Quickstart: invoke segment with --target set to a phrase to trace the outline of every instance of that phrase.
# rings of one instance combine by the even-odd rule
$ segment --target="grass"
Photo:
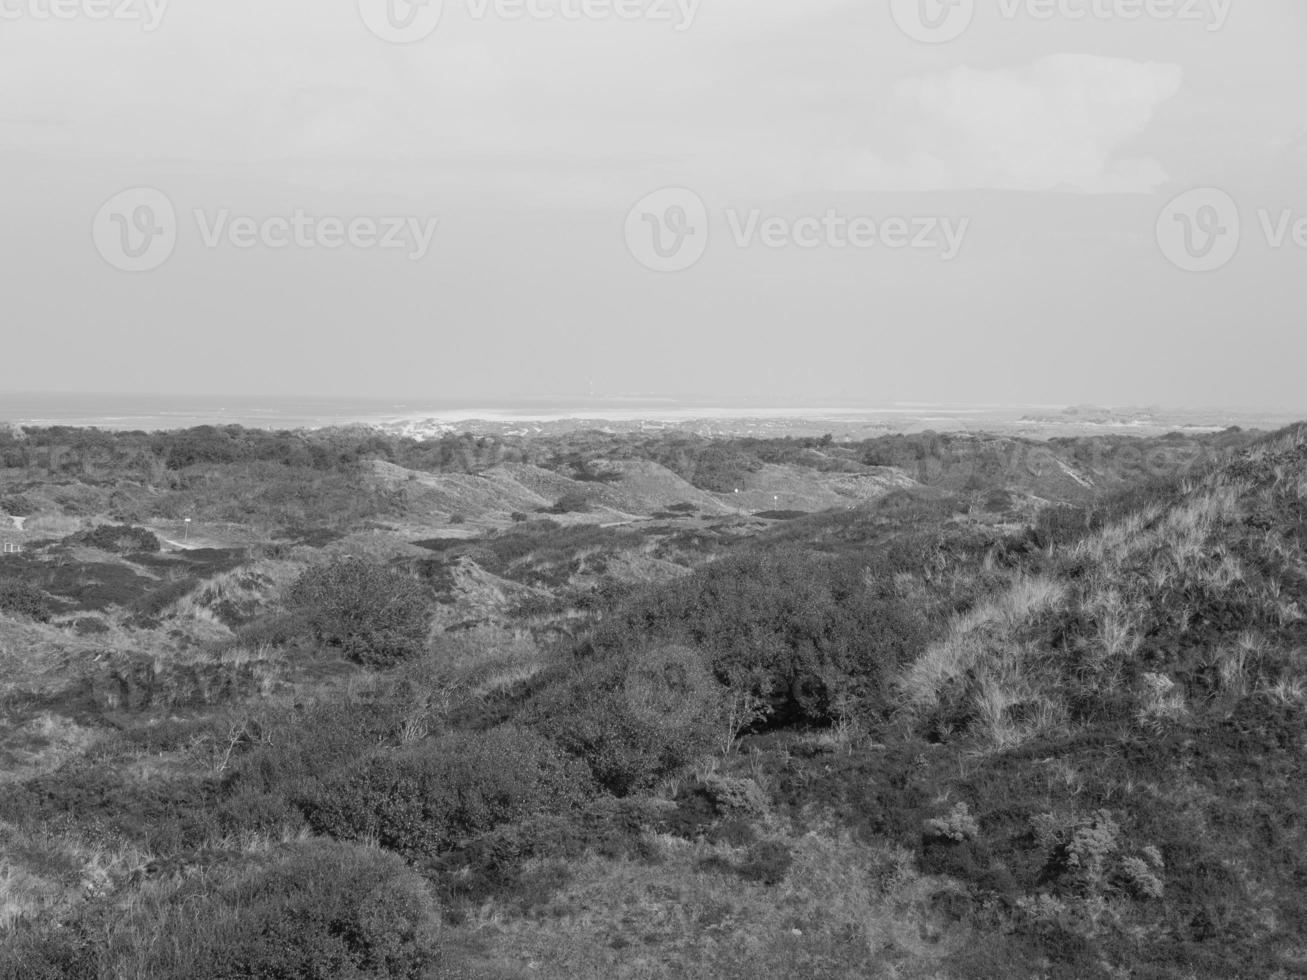
[[[1033,618],[1054,608],[1065,599],[1065,586],[1051,578],[1018,576],[1007,590],[961,615],[949,624],[946,637],[932,645],[907,668],[899,682],[902,702],[913,713],[924,713],[939,705],[945,687],[983,662],[1000,675],[1010,674],[1021,665],[1022,655],[1017,634]]]
[[[946,635],[905,671],[898,682],[902,704],[911,718],[930,719],[948,735],[971,730],[993,749],[1006,749],[1062,730],[1091,703],[1131,702],[1135,722],[1147,726],[1182,717],[1187,700],[1219,693],[1237,699],[1259,688],[1293,680],[1297,667],[1285,660],[1273,665],[1264,651],[1281,643],[1268,638],[1299,621],[1298,595],[1285,593],[1282,575],[1302,562],[1301,538],[1291,543],[1283,534],[1245,533],[1250,511],[1284,507],[1297,501],[1297,484],[1280,464],[1257,471],[1218,471],[1184,485],[1172,507],[1150,504],[1070,544],[1053,548],[1044,562],[1055,571],[1040,578],[1019,574],[1002,594],[956,617]],[[1184,647],[1158,651],[1152,638],[1166,628],[1194,634]],[[1297,454],[1303,442],[1295,434],[1279,444],[1279,453]],[[1275,459],[1267,448],[1252,456]]]
[[[462,929],[512,954],[495,957],[496,968],[530,970],[534,975],[595,978],[761,977],[861,977],[881,975],[926,978],[946,976],[945,960],[966,942],[966,930],[953,928],[933,911],[937,894],[949,890],[949,883],[918,875],[907,851],[861,844],[835,830],[797,834],[779,826],[770,831],[793,851],[793,862],[783,882],[773,885],[750,882],[725,869],[741,859],[742,848],[659,835],[648,838],[649,860],[587,858],[573,869],[572,878],[536,915],[527,918],[509,917],[493,903]]]
[[[111,893],[147,865],[151,857],[148,851],[129,843],[107,843],[88,839],[68,830],[27,830],[0,822],[0,852],[7,858],[0,874],[0,934],[22,922],[54,919],[68,912],[82,902]]]
[[[296,562],[264,559],[243,566],[234,570],[217,574],[176,600],[162,614],[163,619],[192,619],[221,625],[231,629],[237,628],[276,608],[281,593],[304,567]]]

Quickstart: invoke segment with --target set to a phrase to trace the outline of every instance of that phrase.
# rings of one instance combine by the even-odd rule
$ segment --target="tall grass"
[[[945,638],[933,644],[903,673],[898,684],[902,703],[914,712],[924,711],[936,705],[946,684],[960,678],[981,663],[1002,668],[1022,661],[1018,632],[1035,617],[1057,607],[1066,597],[1066,586],[1050,576],[1019,576],[1000,596],[981,604],[951,622]]]

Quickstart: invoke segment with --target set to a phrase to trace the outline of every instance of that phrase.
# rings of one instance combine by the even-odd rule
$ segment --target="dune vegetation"
[[[0,978],[141,978],[848,978],[1070,980],[1291,978],[1307,972],[1307,428],[1136,439],[1101,436],[1044,441],[930,433],[854,442],[581,432],[520,439],[386,437],[362,428],[290,433],[210,427],[158,434],[58,429],[0,430],[0,525],[14,547],[0,561]]]

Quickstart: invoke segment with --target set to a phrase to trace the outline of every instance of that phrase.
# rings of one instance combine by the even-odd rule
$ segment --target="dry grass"
[[[1208,543],[1221,526],[1240,512],[1242,501],[1251,488],[1246,482],[1228,480],[1217,475],[1208,486],[1190,488],[1185,503],[1166,511],[1157,505],[1131,515],[1076,544],[1069,551],[1070,559],[1095,567],[1102,579],[1117,580],[1123,568],[1139,563],[1147,556],[1164,555],[1174,567],[1183,569],[1201,558]]]
[[[1031,619],[1055,607],[1065,599],[1065,587],[1050,577],[1022,577],[1015,581],[1006,592],[990,602],[978,606],[951,623],[947,637],[933,645],[909,668],[899,682],[902,701],[909,710],[920,711],[936,705],[946,684],[961,677],[982,662],[992,665],[1019,663],[1022,658],[1016,633]]]
[[[99,733],[79,725],[73,720],[48,712],[43,712],[18,724],[0,724],[0,784],[19,781],[54,771],[66,761],[85,751],[99,739]]]
[[[1216,651],[1213,658],[1213,663],[1223,691],[1242,697],[1250,693],[1253,680],[1258,676],[1261,662],[1266,653],[1266,645],[1263,639],[1252,631],[1244,631],[1233,645]]]
[[[660,835],[647,840],[660,856],[656,864],[590,857],[575,865],[573,880],[560,891],[541,918],[511,918],[493,904],[483,908],[467,931],[487,939],[501,952],[494,966],[511,975],[527,970],[531,976],[605,980],[693,978],[895,977],[924,979],[947,976],[941,961],[964,946],[966,931],[945,925],[931,914],[931,896],[951,885],[916,873],[911,854],[891,846],[871,847],[829,830],[786,838],[783,829],[773,826],[769,832],[791,845],[794,861],[784,882],[772,887],[752,882],[703,862],[738,860],[742,853],[725,845],[708,845]]]
[[[55,514],[38,514],[27,518],[24,527],[25,533],[34,538],[62,538],[75,533],[90,525],[88,522],[78,517]]]
[[[1031,673],[1022,659],[1011,658],[990,667],[980,675],[975,699],[982,731],[990,745],[998,749],[1012,748],[1035,738],[1049,736],[1069,730],[1068,712],[1060,700],[1050,696],[1038,676]]]
[[[0,930],[10,928],[20,920],[57,916],[85,899],[110,892],[150,861],[153,856],[132,844],[92,842],[73,834],[52,834],[39,831],[24,831],[0,822]]]
[[[1299,431],[1250,453],[1251,462],[1261,466],[1267,478],[1220,471],[1183,487],[1180,502],[1170,507],[1156,504],[1128,516],[1050,557],[1092,572],[1071,591],[1055,578],[1019,578],[1001,595],[955,619],[944,638],[930,647],[899,679],[901,704],[919,717],[940,707],[945,693],[966,682],[981,731],[991,746],[1003,748],[1066,725],[1067,711],[1060,701],[1058,677],[1073,668],[1079,680],[1104,690],[1119,689],[1126,665],[1137,655],[1155,603],[1189,590],[1208,595],[1245,594],[1251,606],[1261,605],[1270,619],[1284,626],[1301,620],[1305,613],[1276,579],[1254,575],[1231,543],[1246,536],[1244,519],[1254,510],[1274,514],[1290,499],[1299,500],[1303,479],[1300,453],[1307,431]],[[1223,688],[1241,697],[1261,688],[1284,700],[1298,697],[1293,678],[1265,678],[1260,669],[1267,655],[1263,641],[1247,633],[1232,644],[1211,653],[1211,662]],[[1060,604],[1066,604],[1089,629],[1071,664],[1055,663],[1052,652],[1025,642],[1025,626]],[[1160,676],[1157,685],[1139,693],[1138,720],[1149,725],[1184,714],[1183,698]],[[1300,545],[1273,528],[1253,538],[1274,568],[1301,566]],[[1186,607],[1175,610],[1183,631],[1193,610]]]
[[[184,620],[222,626],[222,621],[213,610],[227,606],[246,611],[246,616],[269,610],[280,593],[303,569],[303,565],[296,562],[265,559],[212,577],[172,604],[164,613],[164,619]]]
[[[525,632],[490,626],[481,626],[471,630],[440,634],[434,642],[432,652],[423,660],[409,669],[411,673],[425,675],[437,688],[455,684],[473,697],[483,697],[531,678],[546,666],[546,658],[534,640]]]

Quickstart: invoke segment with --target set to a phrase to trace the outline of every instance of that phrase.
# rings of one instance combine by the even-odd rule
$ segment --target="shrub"
[[[932,818],[924,822],[923,832],[926,837],[943,839],[958,842],[977,839],[979,832],[979,826],[966,803],[958,802],[946,816],[939,818]]]
[[[0,497],[0,511],[16,517],[27,517],[36,513],[37,507],[29,498],[21,494],[14,494]]]
[[[619,651],[653,639],[680,639],[709,653],[717,680],[770,697],[774,723],[802,720],[825,722],[835,718],[837,703],[851,702],[871,711],[887,706],[891,674],[924,646],[926,631],[922,618],[899,599],[883,594],[865,580],[863,566],[851,560],[834,560],[788,548],[729,557],[673,582],[647,588],[597,628],[593,645],[602,652]]]
[[[768,802],[765,794],[753,779],[711,775],[692,780],[678,790],[673,807],[660,814],[656,825],[664,832],[690,839],[705,836],[710,840],[724,840],[736,845],[752,842],[757,838],[751,823],[763,817],[768,809]]]
[[[281,647],[289,645],[308,631],[308,625],[304,616],[294,612],[275,612],[260,616],[241,626],[236,632],[239,642],[247,647],[257,648],[263,646]]]
[[[569,477],[578,482],[616,483],[622,481],[622,473],[619,471],[598,469],[592,461],[577,459],[572,462],[572,470]]]
[[[423,882],[398,861],[380,853],[320,843],[291,854],[281,866],[248,877],[224,891],[219,900],[243,911],[239,921],[241,928],[228,956],[239,966],[240,975],[291,978],[338,975],[379,975],[394,978],[423,976],[434,960],[435,908]]]
[[[709,751],[715,741],[718,718],[716,709],[720,688],[704,670],[701,677],[689,661],[681,662],[687,648],[667,647],[655,652],[638,646],[628,654],[585,663],[534,698],[523,717],[568,754],[586,763],[598,784],[621,797],[685,769]]]
[[[505,726],[483,733],[456,733],[408,748],[374,753],[305,795],[300,804],[312,829],[345,840],[375,839],[384,847],[415,861],[431,859],[471,837],[533,813],[556,811],[574,805],[585,794],[585,779],[544,741],[522,729]]]
[[[94,762],[79,759],[49,773],[10,787],[0,799],[0,820],[25,826],[72,823],[92,830],[107,840],[134,841],[158,853],[197,846],[214,833],[214,822],[210,811],[215,795],[213,786],[206,781],[188,777],[143,780],[128,778]]]
[[[429,976],[437,961],[438,912],[424,882],[391,854],[328,842],[315,841],[283,848],[270,856],[212,869],[173,888],[145,890],[120,910],[109,899],[88,905],[66,926],[21,934],[0,957],[0,975],[91,980],[106,976],[186,977],[190,980],[226,980],[240,976],[269,980],[381,977],[408,980]]]
[[[703,793],[712,804],[717,812],[724,814],[736,813],[752,816],[762,816],[767,808],[766,796],[754,780],[746,778],[731,777],[712,774],[704,778],[700,785]]]
[[[346,698],[321,702],[291,716],[280,718],[263,744],[235,756],[224,782],[224,793],[230,796],[249,791],[263,792],[295,797],[307,792],[384,744],[395,741],[405,713],[405,705],[393,698]]]
[[[49,622],[54,612],[49,596],[33,584],[15,579],[0,579],[0,611],[27,617],[43,623]]]
[[[688,473],[680,473],[695,487],[719,493],[730,493],[744,485],[750,474],[761,469],[763,464],[753,455],[734,448],[728,443],[712,442],[696,453],[690,463]]]
[[[353,557],[310,568],[291,586],[287,598],[288,609],[301,616],[310,634],[318,641],[342,650],[349,657],[368,666],[387,666],[418,655],[424,650],[433,611],[426,592],[415,580],[379,564]]]
[[[116,554],[157,553],[162,549],[159,539],[147,529],[129,525],[104,525],[75,534],[69,540],[73,542]]]
[[[106,633],[110,631],[110,626],[100,617],[80,617],[74,621],[73,628],[78,635],[86,636]]]
[[[756,843],[749,847],[744,860],[735,869],[744,878],[770,886],[779,884],[784,880],[793,862],[793,856],[790,848],[783,841],[765,840]]]
[[[582,513],[589,511],[590,507],[590,498],[586,494],[578,492],[568,492],[559,498],[552,507],[546,509],[547,513],[557,514]]]
[[[139,622],[145,622],[158,617],[166,609],[191,592],[200,585],[200,579],[194,576],[187,576],[161,585],[133,602],[131,607]]]

